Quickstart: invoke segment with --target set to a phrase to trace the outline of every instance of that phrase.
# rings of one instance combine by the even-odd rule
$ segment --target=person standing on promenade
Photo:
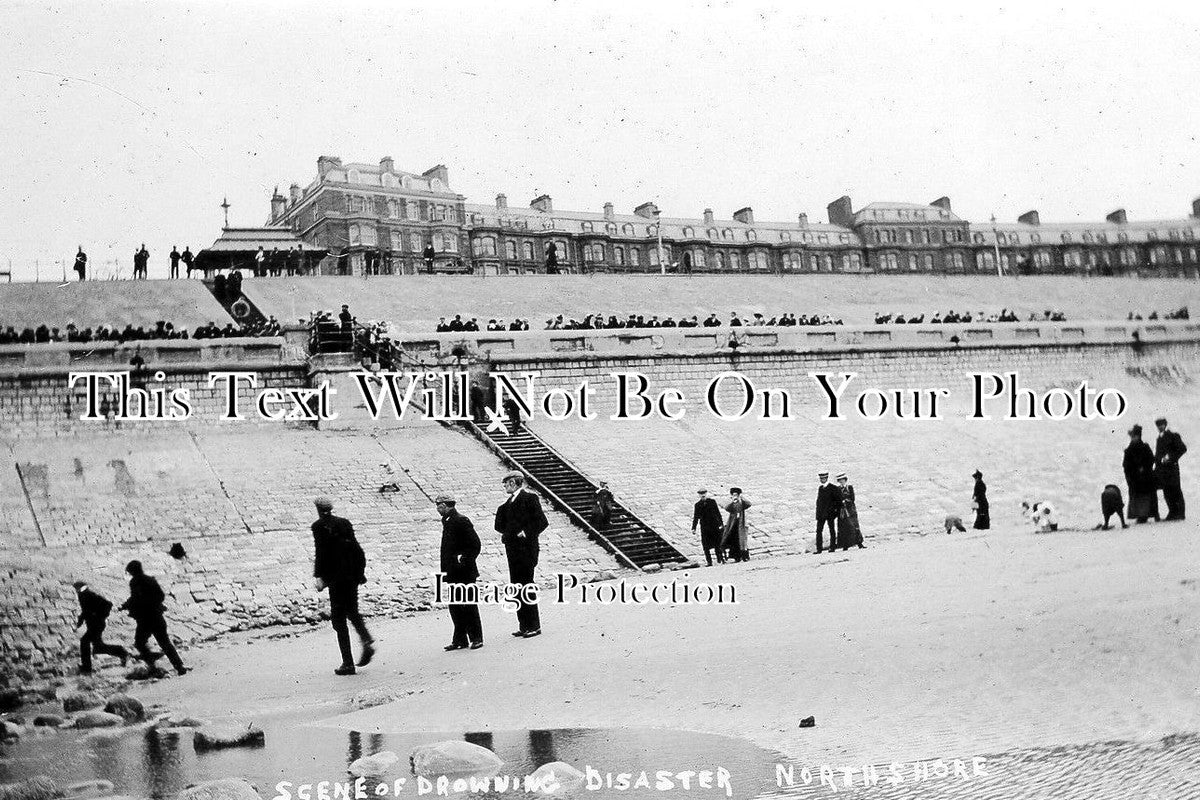
[[[513,632],[513,636],[528,638],[541,634],[540,614],[536,599],[536,585],[534,577],[539,555],[538,536],[549,526],[537,495],[524,488],[525,479],[522,473],[513,471],[504,476],[503,485],[509,497],[497,508],[494,528],[501,536],[505,546],[511,584],[523,586],[517,609],[518,630]]]
[[[1123,462],[1123,469],[1129,493],[1127,516],[1143,524],[1152,516],[1158,522],[1160,518],[1154,470],[1155,464],[1155,457],[1150,445],[1142,439],[1143,429],[1141,425],[1134,424],[1128,431],[1130,442],[1124,451]]]
[[[170,264],[169,277],[176,280],[179,276],[179,263],[182,257],[174,244],[169,255]]]
[[[983,474],[977,469],[972,476],[975,481],[973,492],[972,505],[976,515],[973,528],[977,530],[990,530],[990,507],[987,495],[987,487],[983,480]]]
[[[726,504],[725,509],[729,514],[726,523],[722,542],[722,546],[728,549],[729,557],[738,562],[749,560],[748,533],[745,511],[751,507],[751,503],[743,497],[741,488],[733,486],[730,490],[730,502]]]
[[[365,582],[365,555],[355,536],[352,525],[348,520],[332,515],[332,500],[322,497],[313,501],[319,517],[312,525],[315,552],[314,563],[314,577],[317,591],[329,590],[331,622],[336,634],[342,662],[334,673],[338,675],[353,675],[356,671],[347,622],[352,624],[360,640],[362,650],[357,666],[362,667],[368,665],[375,654],[374,641],[358,611],[358,587]]]
[[[127,564],[126,571],[130,576],[130,598],[121,606],[136,622],[134,645],[141,659],[154,671],[154,661],[165,655],[180,676],[188,672],[169,636],[164,615],[165,594],[157,581],[152,577],[145,574],[140,561],[134,560]],[[152,653],[148,647],[148,641],[152,636],[161,648],[162,653]]]
[[[86,626],[85,632],[80,642],[80,674],[90,674],[92,670],[92,653],[115,656],[120,659],[122,668],[127,665],[128,654],[124,647],[117,645],[109,645],[103,642],[103,634],[113,605],[109,600],[90,589],[85,581],[76,581],[74,585],[81,610],[75,627]]]
[[[610,523],[614,501],[613,495],[606,482],[601,481],[594,495],[591,513],[591,520],[594,527],[599,531],[603,531],[607,529]]]
[[[1167,419],[1159,418],[1155,421],[1159,434],[1155,448],[1155,470],[1158,486],[1162,490],[1167,509],[1166,521],[1185,520],[1185,501],[1181,488],[1178,461],[1187,452],[1187,448],[1179,434],[1169,430]]]
[[[829,536],[829,543],[828,552],[833,552],[837,546],[837,521],[840,513],[841,497],[838,488],[828,482],[828,472],[819,472],[819,484],[816,501],[816,514],[817,528],[816,535],[817,555],[824,551],[823,530],[828,524]]]
[[[86,267],[88,258],[81,244],[76,255],[73,268],[77,273],[79,281],[86,281]]]
[[[717,563],[726,563],[725,552],[721,545],[723,522],[719,506],[713,498],[707,496],[707,490],[702,488],[697,493],[699,498],[695,504],[692,526],[692,533],[696,532],[697,524],[700,528],[701,542],[708,566],[713,566],[713,552],[715,549]]]
[[[436,508],[442,519],[442,534],[440,546],[440,570],[445,576],[446,583],[462,585],[475,584],[479,574],[476,561],[481,549],[481,543],[470,519],[456,511],[456,501],[451,495],[442,494],[435,499]],[[453,625],[452,642],[443,649],[450,651],[467,648],[478,649],[483,646],[483,636],[478,604],[473,603],[452,603],[448,606]]]
[[[861,549],[865,548],[859,524],[855,502],[855,494],[853,486],[848,483],[848,476],[845,472],[837,474],[838,488],[842,500],[838,518],[839,540],[843,550],[848,550],[852,544]]]

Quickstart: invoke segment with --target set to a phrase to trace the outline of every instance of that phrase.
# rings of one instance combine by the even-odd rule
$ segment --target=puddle
[[[774,766],[784,757],[743,740],[711,734],[649,729],[572,729],[462,733],[363,733],[318,727],[265,725],[266,747],[195,752],[190,732],[157,734],[138,728],[118,735],[63,732],[38,738],[29,733],[17,744],[0,747],[0,783],[45,773],[61,785],[100,778],[115,784],[115,794],[157,798],[168,797],[190,784],[221,777],[243,777],[255,785],[265,800],[276,797],[276,784],[285,781],[299,785],[351,781],[346,767],[360,757],[393,750],[401,759],[381,778],[390,785],[386,797],[393,797],[394,780],[407,778],[398,797],[437,797],[436,791],[420,794],[407,757],[415,747],[449,739],[461,739],[492,750],[505,762],[497,774],[524,777],[545,764],[561,760],[582,771],[589,766],[600,775],[630,773],[632,783],[644,769],[649,775],[650,788],[582,788],[567,796],[616,797],[644,800],[677,796],[704,798],[754,798],[774,787]],[[730,773],[731,796],[722,788],[701,789],[693,777],[688,791],[677,780],[670,792],[655,788],[656,772],[715,771],[719,766]],[[536,796],[510,790],[500,794],[493,790],[457,796],[486,798]],[[371,777],[367,783],[371,798],[379,781]]]

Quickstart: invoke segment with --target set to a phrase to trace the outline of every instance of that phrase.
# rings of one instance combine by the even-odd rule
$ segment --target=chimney
[[[1127,218],[1126,211],[1124,208],[1115,210],[1106,216],[1106,222],[1121,224],[1127,223]],[[1194,206],[1195,211],[1195,203]]]
[[[289,193],[292,206],[299,202],[302,195],[301,188],[298,184],[294,183],[289,187]]]
[[[714,225],[714,214],[713,209],[709,208],[704,210],[703,217],[705,225]]]
[[[754,224],[753,212],[750,207],[744,207],[734,212],[733,216],[734,220],[742,223],[751,225]]]
[[[660,211],[654,202],[645,202],[636,207],[634,210],[635,215],[645,218],[652,219],[656,218]]]
[[[1031,210],[1026,212],[1018,217],[1018,222],[1023,224],[1032,225],[1040,225],[1040,220],[1038,210]]]
[[[603,206],[604,219],[612,219],[614,215],[614,205],[610,202],[606,202]]]
[[[423,172],[422,176],[431,180],[435,178],[441,181],[442,185],[448,188],[449,184],[448,177],[448,169],[443,165],[438,165]]]
[[[830,224],[845,227],[851,227],[853,224],[853,214],[851,197],[844,195],[826,206]]]
[[[507,210],[507,198],[505,194],[501,193],[496,195],[495,202],[496,208],[499,210]]]
[[[340,167],[342,163],[340,157],[324,156],[318,157],[318,171],[319,177],[323,179],[334,167]]]
[[[1200,218],[1200,196],[1192,201],[1192,216]]]
[[[943,196],[933,201],[930,205],[936,207],[943,209],[948,212],[951,212],[951,200],[947,197]]]
[[[283,217],[286,207],[286,199],[281,195],[276,185],[271,201],[271,218],[274,223]]]
[[[394,172],[394,162],[391,156],[385,156],[380,161],[380,168],[383,173],[390,173]]]
[[[807,213],[800,213],[798,217],[798,223],[800,227],[807,227],[809,224],[808,217]]]
[[[553,213],[552,200],[548,194],[543,194],[534,199],[530,204],[530,207],[544,213]]]

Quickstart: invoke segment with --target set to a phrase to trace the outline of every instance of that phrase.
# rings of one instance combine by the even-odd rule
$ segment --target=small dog
[[[1107,484],[1102,492],[1101,497],[1101,509],[1104,520],[1103,524],[1098,529],[1106,530],[1110,529],[1110,518],[1115,514],[1120,519],[1122,529],[1128,528],[1123,510],[1124,504],[1122,492],[1117,485]]]
[[[1058,530],[1058,523],[1054,509],[1049,503],[1042,501],[1031,503],[1022,501],[1022,514],[1034,525],[1035,532],[1044,533]]]
[[[961,532],[967,532],[960,516],[952,514],[946,516],[944,522],[945,531],[948,535],[954,530]]]

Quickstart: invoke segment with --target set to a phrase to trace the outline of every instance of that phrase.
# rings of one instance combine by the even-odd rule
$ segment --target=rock
[[[480,746],[460,740],[450,740],[416,748],[410,755],[410,763],[414,774],[421,776],[481,772],[487,770],[493,770],[502,764],[502,760],[492,751]]]
[[[605,570],[596,573],[592,578],[590,582],[600,582],[614,580],[617,576],[611,571]]]
[[[6,712],[16,710],[22,704],[21,691],[13,688],[0,689],[0,712]]]
[[[121,716],[127,722],[139,722],[145,719],[145,710],[143,705],[137,698],[124,694],[116,694],[109,697],[104,707],[104,711]]]
[[[359,692],[351,700],[351,705],[357,709],[364,709],[392,702],[402,697],[404,693],[391,686],[379,686]]]
[[[24,732],[24,727],[14,722],[7,720],[0,720],[0,740],[4,740],[19,739]]]
[[[74,727],[83,729],[92,728],[119,727],[123,725],[125,721],[121,716],[103,711],[95,710],[89,710],[77,715],[74,719]]]
[[[13,783],[0,784],[0,800],[52,800],[59,796],[58,787],[53,780],[45,776],[38,776]]]
[[[204,720],[190,716],[181,714],[164,714],[156,720],[153,727],[158,728],[199,728],[211,724]]]
[[[76,691],[64,695],[62,702],[64,711],[68,713],[73,713],[90,709],[102,707],[105,703],[104,699],[97,693],[89,691]]]
[[[176,795],[176,800],[262,800],[254,786],[242,779],[226,778],[204,782],[187,787]]]
[[[657,563],[649,564],[643,567],[642,568],[642,572],[650,574],[656,573],[662,571],[662,565]]]
[[[66,800],[86,800],[111,795],[114,789],[114,784],[106,780],[91,780],[74,783],[66,787],[62,791]]]
[[[232,725],[225,725],[209,724],[196,729],[193,739],[193,745],[196,750],[204,750],[234,747],[262,747],[265,743],[265,733],[252,723],[244,727]]]
[[[553,777],[553,781],[548,784],[550,794],[556,794],[560,791],[571,789],[584,779],[584,774],[571,765],[561,761],[556,761],[544,765],[535,770],[530,777],[539,783]]]
[[[136,666],[126,673],[126,679],[130,681],[138,681],[159,679],[165,677],[166,673],[162,670],[156,667],[152,668],[146,665],[143,664]]]
[[[54,714],[40,714],[34,717],[33,724],[36,727],[59,727],[66,721],[64,717]]]
[[[374,777],[384,775],[393,765],[399,761],[399,757],[395,752],[389,751],[382,752],[360,758],[350,764],[347,772],[356,777],[370,776]]]

